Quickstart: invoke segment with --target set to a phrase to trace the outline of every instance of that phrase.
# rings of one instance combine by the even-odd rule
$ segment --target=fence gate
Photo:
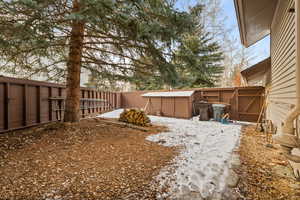
[[[196,91],[195,95],[195,99],[206,99],[208,102],[213,103],[223,102],[229,104],[230,106],[229,114],[231,119],[236,120],[242,121],[257,122],[262,106],[264,98],[264,87],[237,87],[235,88],[217,88],[201,89]]]

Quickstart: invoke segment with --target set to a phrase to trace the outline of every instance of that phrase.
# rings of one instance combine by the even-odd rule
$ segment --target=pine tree
[[[184,32],[179,35],[177,42],[170,51],[171,57],[171,65],[173,65],[175,70],[167,74],[160,73],[160,70],[141,73],[142,72],[135,72],[133,80],[136,85],[137,83],[138,89],[162,89],[165,85],[169,85],[172,88],[184,88],[207,87],[213,87],[218,82],[220,77],[223,72],[223,68],[221,64],[222,59],[223,59],[219,44],[211,39],[211,34],[205,31],[200,19],[203,7],[201,4],[190,8],[189,14],[191,18],[191,31]],[[152,61],[149,59],[141,58],[150,62]]]
[[[172,1],[156,0],[127,0],[121,1],[107,0],[0,0],[0,60],[5,63],[1,66],[1,70],[17,74],[21,73],[29,77],[34,74],[45,74],[52,79],[61,80],[66,80],[67,90],[66,107],[64,120],[74,122],[79,120],[80,84],[80,72],[83,67],[97,72],[102,77],[108,79],[126,79],[136,72],[152,69],[167,77],[174,73],[174,67],[170,62],[169,50],[183,32],[191,31],[192,18],[185,12],[175,11]],[[142,61],[140,57],[146,57],[151,60],[151,64]]]

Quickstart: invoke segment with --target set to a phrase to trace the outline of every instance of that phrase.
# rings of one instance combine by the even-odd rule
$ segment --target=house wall
[[[276,11],[274,16],[272,25],[271,30],[271,85],[269,94],[268,99],[267,118],[272,120],[275,125],[279,127],[287,115],[288,111],[293,107],[296,101],[296,79],[295,68],[296,64],[295,43],[295,13],[289,11],[290,8],[294,8],[294,0],[279,0]]]

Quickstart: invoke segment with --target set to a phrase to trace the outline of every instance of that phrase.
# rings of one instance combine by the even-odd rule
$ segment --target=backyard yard
[[[246,123],[238,123],[224,124],[212,121],[199,121],[195,118],[189,120],[154,116],[150,116],[153,126],[139,129],[131,128],[116,121],[123,109],[119,109],[114,111],[105,113],[93,118],[84,119],[77,123],[66,123],[56,122],[28,129],[11,132],[0,135],[0,199],[34,199],[55,200],[80,199],[105,199],[109,200],[122,199],[153,199],[208,200],[228,199],[232,200],[253,199],[261,200],[274,199],[291,199],[296,200],[299,196],[298,190],[300,186],[294,178],[286,160],[280,154],[277,146],[267,147],[264,135],[255,131],[252,124]]]
[[[34,0],[0,0],[0,184],[0,200],[300,200],[300,97],[300,1],[292,0],[273,1],[217,0],[185,1],[149,0],[135,1],[95,0],[91,1],[75,0],[38,1]]]
[[[44,199],[51,200],[74,199],[172,199],[178,198],[183,199],[213,198],[221,197],[228,181],[227,177],[229,173],[229,164],[232,152],[236,146],[239,139],[241,125],[225,125],[215,122],[207,122],[151,116],[154,125],[145,132],[125,127],[103,123],[103,119],[85,119],[76,124],[56,123],[0,135],[0,176],[1,199]],[[101,115],[99,117],[114,118],[119,116],[121,109]]]

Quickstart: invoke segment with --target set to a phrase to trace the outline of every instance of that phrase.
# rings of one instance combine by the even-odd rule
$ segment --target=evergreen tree
[[[194,22],[188,13],[176,11],[171,1],[159,0],[125,0],[121,1],[109,0],[0,0],[0,60],[5,63],[1,66],[1,70],[17,74],[21,73],[29,77],[34,74],[46,74],[52,79],[66,78],[67,91],[65,115],[64,120],[73,122],[79,120],[80,84],[80,73],[82,67],[95,71],[100,76],[107,79],[124,79],[132,78],[132,74],[150,69],[159,72],[164,82],[171,84],[173,80],[169,80],[176,68],[170,63],[171,59],[170,50],[183,32],[192,31]],[[151,60],[150,64],[142,61],[140,57],[146,57]]]
[[[150,71],[146,73],[135,72],[133,80],[136,85],[137,85],[138,89],[162,89],[166,84],[173,88],[184,88],[207,87],[213,87],[218,82],[223,71],[223,67],[221,64],[222,59],[223,59],[219,44],[213,41],[209,33],[205,31],[201,22],[202,5],[196,5],[190,9],[189,14],[192,19],[191,22],[191,31],[181,33],[175,44],[169,53],[171,54],[171,63],[176,69],[170,73],[166,74],[159,73],[159,71]],[[164,81],[163,77],[169,81]],[[146,58],[148,62],[152,61]],[[145,60],[144,58],[140,60]]]

